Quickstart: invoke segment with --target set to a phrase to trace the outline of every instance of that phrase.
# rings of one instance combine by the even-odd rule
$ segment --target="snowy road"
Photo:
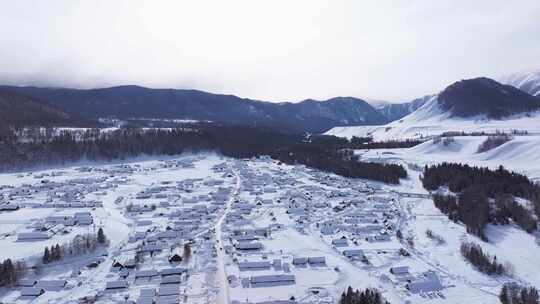
[[[217,277],[219,288],[217,299],[217,304],[229,304],[230,302],[229,298],[228,283],[227,277],[225,269],[225,258],[224,253],[221,242],[222,238],[222,226],[223,222],[231,208],[231,207],[239,192],[241,184],[241,180],[238,174],[235,172],[236,180],[236,184],[234,189],[231,193],[231,195],[224,211],[221,216],[216,223],[215,229],[216,239],[217,263],[218,264]]]

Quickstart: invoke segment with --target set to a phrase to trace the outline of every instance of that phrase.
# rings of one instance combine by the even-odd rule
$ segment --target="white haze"
[[[0,84],[61,86],[85,88],[132,84],[154,87],[190,88],[273,101],[295,101],[307,98],[321,99],[336,96],[354,96],[388,100],[406,100],[436,92],[458,79],[480,76],[493,77],[529,68],[540,62],[540,4],[539,0],[507,1],[500,0],[462,1],[391,1],[287,0],[257,1],[253,0],[185,1],[79,1],[71,0],[46,1],[2,0],[0,4]]]

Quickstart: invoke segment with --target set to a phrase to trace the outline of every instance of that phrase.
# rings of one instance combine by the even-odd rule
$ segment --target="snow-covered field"
[[[243,160],[235,160],[212,154],[189,155],[163,159],[149,159],[113,164],[91,164],[31,172],[0,175],[0,197],[18,210],[0,212],[0,260],[26,261],[25,282],[39,281],[33,287],[40,292],[42,280],[65,280],[65,285],[55,290],[44,288],[44,293],[36,297],[21,296],[26,287],[18,286],[0,289],[0,301],[8,303],[123,303],[126,299],[137,302],[150,289],[158,292],[151,299],[173,303],[254,303],[293,299],[299,303],[336,303],[349,285],[355,288],[377,287],[391,303],[498,303],[497,295],[503,283],[509,281],[527,282],[540,288],[539,261],[540,249],[533,236],[511,226],[487,228],[492,242],[483,246],[502,261],[512,262],[515,277],[489,277],[475,270],[458,254],[461,240],[476,238],[467,234],[463,226],[450,221],[436,209],[421,185],[415,166],[442,161],[468,161],[491,166],[503,164],[539,178],[540,172],[531,163],[538,160],[539,137],[525,135],[481,155],[475,152],[482,137],[456,137],[451,146],[443,146],[430,142],[408,149],[357,151],[364,160],[407,163],[410,177],[397,186],[341,177],[300,166],[283,165],[267,158]],[[77,234],[93,234],[101,227],[110,242],[107,246],[79,256],[66,256],[63,260],[46,264],[41,262],[45,246],[69,243]],[[69,219],[79,212],[89,212],[92,223],[57,222],[59,216]],[[17,240],[23,232],[40,232],[48,235],[46,239],[29,242]],[[427,228],[444,237],[445,242],[440,244],[425,236]],[[429,290],[418,292],[405,286],[409,283],[427,285]],[[392,274],[390,269],[405,265],[403,274]],[[184,251],[184,244],[190,244],[191,256]],[[112,282],[121,282],[121,287],[112,289]],[[403,231],[403,238],[397,239],[396,230]],[[166,275],[171,271],[179,273],[178,277]],[[521,153],[513,152],[516,146]]]
[[[472,165],[496,168],[501,165],[511,170],[525,174],[530,178],[536,180],[540,179],[540,136],[534,135],[526,136],[515,136],[509,141],[499,146],[485,152],[478,153],[478,148],[487,138],[487,136],[457,136],[446,142],[445,141],[429,140],[421,144],[411,148],[405,149],[387,149],[365,150],[357,150],[356,153],[361,155],[363,159],[373,161],[395,160],[418,165],[423,166],[427,164],[432,164],[444,162],[467,163]]]

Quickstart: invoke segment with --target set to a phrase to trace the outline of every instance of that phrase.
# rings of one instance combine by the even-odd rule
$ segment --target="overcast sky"
[[[296,101],[308,98],[322,99],[334,96],[350,96],[397,101],[408,100],[427,94],[437,92],[456,80],[480,76],[492,77],[529,69],[540,68],[540,0],[474,0],[453,1],[433,0],[408,1],[404,0],[344,1],[292,0],[140,1],[88,0],[42,1],[0,0],[0,84],[61,86],[86,88],[130,84],[152,87],[192,88],[271,101]]]

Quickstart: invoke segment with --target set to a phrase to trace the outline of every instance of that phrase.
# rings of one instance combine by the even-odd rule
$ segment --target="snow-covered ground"
[[[540,179],[540,136],[515,136],[509,141],[497,147],[482,153],[478,153],[478,148],[487,138],[487,136],[457,136],[446,142],[445,141],[429,140],[412,148],[396,149],[357,150],[356,153],[361,155],[363,159],[372,161],[391,160],[403,161],[407,163],[423,166],[427,164],[432,164],[444,162],[467,163],[471,165],[490,167],[495,168],[501,165],[511,170],[525,174],[534,180]]]
[[[497,132],[511,132],[514,130],[527,131],[531,134],[540,134],[540,113],[531,113],[507,118],[499,120],[489,119],[482,117],[466,118],[450,117],[449,111],[444,111],[440,109],[437,101],[437,96],[433,96],[428,102],[414,112],[401,119],[382,126],[365,126],[335,127],[325,133],[325,134],[349,138],[353,136],[362,137],[370,136],[377,141],[427,137],[436,136],[446,132],[485,132],[490,134]]]
[[[80,303],[87,296],[97,303],[122,303],[127,299],[137,301],[142,289],[165,290],[165,285],[174,286],[176,303],[258,303],[266,301],[295,299],[299,303],[335,303],[348,287],[358,288],[375,287],[392,303],[498,303],[497,295],[502,284],[509,281],[527,282],[540,288],[538,257],[540,249],[532,235],[512,226],[490,226],[487,231],[491,243],[481,243],[488,252],[513,265],[514,277],[489,277],[475,270],[459,255],[459,246],[464,239],[480,241],[466,233],[463,226],[450,221],[434,207],[427,193],[421,186],[417,166],[444,160],[494,166],[501,164],[534,177],[540,177],[540,170],[531,163],[538,163],[540,136],[523,136],[485,153],[476,153],[477,147],[486,137],[457,136],[449,146],[430,141],[410,149],[356,151],[363,160],[401,163],[407,165],[410,177],[397,186],[341,177],[300,166],[284,165],[267,158],[243,160],[235,160],[212,154],[190,155],[157,159],[145,159],[113,164],[90,164],[22,173],[0,174],[0,192],[3,201],[20,206],[18,210],[0,212],[0,259],[25,260],[28,267],[40,263],[44,247],[68,242],[78,234],[93,233],[102,227],[110,243],[106,249],[39,266],[39,271],[27,271],[25,278],[66,280],[67,285],[58,291],[45,290],[44,294],[32,299],[32,303]],[[94,220],[90,225],[44,225],[51,216],[72,215],[78,212],[89,212]],[[405,288],[409,281],[418,282],[431,272],[441,281],[440,290],[416,293]],[[28,299],[21,296],[22,287],[0,288],[0,301],[7,303],[27,303]],[[50,239],[31,242],[17,242],[18,233],[35,231],[41,226]],[[163,272],[171,268],[186,270],[179,283],[167,284]],[[427,228],[444,237],[444,243],[440,244],[425,236]],[[107,290],[107,282],[124,280],[128,288]],[[391,274],[390,268],[407,265],[409,273],[404,276]],[[93,207],[54,205],[68,203],[99,202]],[[139,271],[154,270],[156,274],[148,278],[138,278]],[[189,242],[192,255],[185,257],[183,247]],[[127,264],[133,260],[136,268],[119,267],[116,263]],[[184,259],[180,262],[169,261],[176,253]],[[346,252],[358,252],[362,253],[356,258],[347,257]],[[151,253],[143,251],[151,245],[160,247]],[[277,281],[269,284],[256,281],[270,278]],[[86,267],[97,259],[100,264],[94,268]],[[396,230],[403,231],[404,238],[397,239]],[[243,249],[246,244],[257,245],[253,250]],[[301,258],[311,258],[317,262],[303,263]]]

